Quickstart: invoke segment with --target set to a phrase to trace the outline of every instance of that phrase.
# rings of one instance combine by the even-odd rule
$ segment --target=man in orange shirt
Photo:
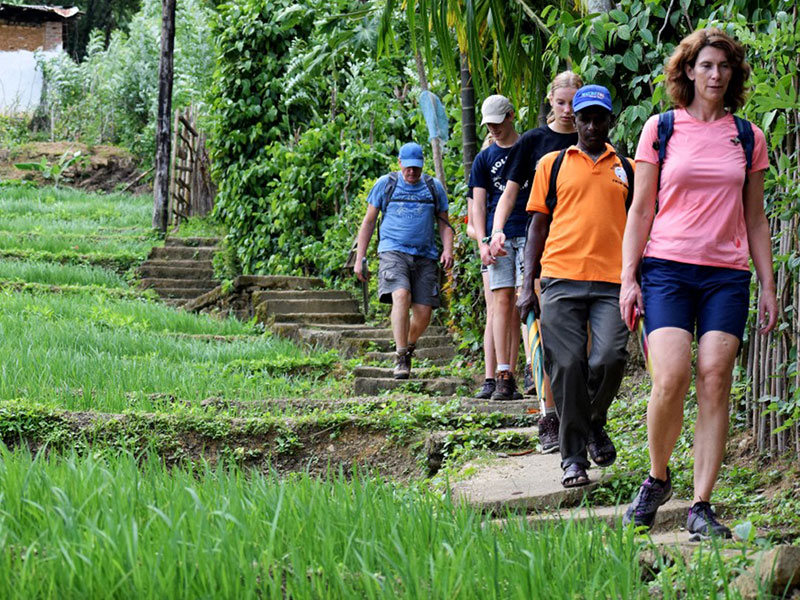
[[[629,182],[622,160],[606,142],[613,119],[610,92],[602,86],[588,85],[579,89],[572,100],[579,143],[561,152],[553,152],[543,157],[537,169],[527,209],[532,214],[525,250],[525,278],[518,303],[523,320],[531,309],[541,319],[542,343],[560,423],[559,441],[564,472],[562,483],[566,488],[589,484],[587,450],[598,467],[610,466],[616,460],[616,449],[605,431],[607,411],[621,383],[627,356],[626,346],[628,331],[620,316],[619,305],[622,237],[625,229]],[[533,278],[541,271],[541,311],[533,289]],[[551,193],[551,173],[560,154],[561,162]],[[587,354],[587,324],[591,325],[592,344]]]

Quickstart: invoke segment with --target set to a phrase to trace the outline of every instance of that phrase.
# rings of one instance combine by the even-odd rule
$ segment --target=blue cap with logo
[[[605,86],[590,84],[582,87],[578,89],[573,98],[573,111],[576,112],[591,106],[600,106],[611,112],[612,108],[611,94]]]
[[[398,157],[402,167],[417,167],[422,168],[424,160],[422,148],[418,143],[410,142],[403,145],[400,150]]]

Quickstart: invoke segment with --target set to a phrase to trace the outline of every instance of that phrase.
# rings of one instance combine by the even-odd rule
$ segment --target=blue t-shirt
[[[398,182],[381,222],[378,252],[397,251],[413,255],[426,257],[436,260],[439,256],[436,244],[434,223],[436,219],[434,212],[436,204],[431,196],[429,189],[421,177],[418,183],[410,185],[402,178],[402,173],[398,173]],[[390,176],[384,175],[378,179],[368,195],[368,203],[381,210],[385,195],[384,191]],[[438,208],[439,212],[448,210],[448,202],[445,190],[437,179],[432,179],[438,196]]]
[[[502,194],[505,189],[507,179],[503,175],[504,168],[511,148],[503,148],[494,143],[478,153],[473,163],[470,175],[469,186],[484,188],[487,193],[486,220],[486,229],[487,235],[491,232],[497,205]],[[525,236],[526,232],[527,218],[526,206],[530,190],[530,183],[527,179],[521,187],[517,195],[516,202],[503,230],[507,238]]]

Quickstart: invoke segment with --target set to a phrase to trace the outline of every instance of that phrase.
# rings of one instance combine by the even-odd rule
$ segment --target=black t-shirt
[[[487,235],[491,230],[497,205],[502,194],[505,189],[506,179],[502,174],[511,148],[503,148],[494,143],[478,153],[473,163],[470,175],[469,186],[483,188],[487,191],[486,206],[486,227]],[[518,194],[517,202],[509,217],[504,229],[507,238],[523,236],[526,234],[525,228],[527,219],[525,208],[529,191],[529,181],[522,186],[523,193]]]
[[[577,132],[567,134],[555,132],[547,125],[526,131],[516,142],[508,154],[504,170],[502,174],[508,180],[514,181],[522,186],[526,182],[532,182],[538,161],[546,154],[566,148],[578,142]]]

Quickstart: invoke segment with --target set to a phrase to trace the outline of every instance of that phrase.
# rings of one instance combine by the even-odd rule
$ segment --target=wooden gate
[[[210,163],[206,146],[206,135],[197,128],[195,111],[192,106],[175,112],[172,157],[170,172],[170,223],[176,226],[191,216],[205,216],[213,207],[216,188],[210,177]]]

